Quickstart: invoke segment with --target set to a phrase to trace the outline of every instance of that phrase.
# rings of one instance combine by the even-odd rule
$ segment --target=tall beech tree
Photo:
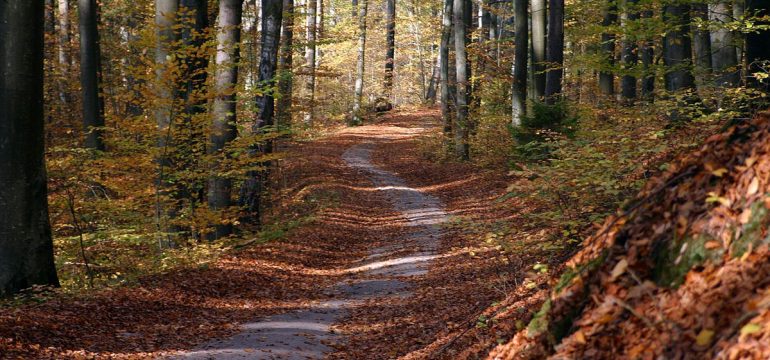
[[[314,118],[315,104],[316,66],[317,27],[316,18],[317,0],[307,0],[306,5],[306,36],[305,59],[305,68],[304,70],[306,74],[305,89],[307,96],[307,109],[304,118],[305,123],[312,123]]]
[[[637,77],[632,74],[638,62],[638,48],[635,34],[626,33],[622,43],[621,57],[624,73],[621,78],[621,96],[624,103],[628,105],[633,103],[637,92]],[[635,23],[639,18],[639,13],[636,8],[638,0],[625,0],[624,5],[625,23],[626,27],[630,23]]]
[[[44,159],[44,78],[44,15],[45,9],[43,0],[0,0],[0,219],[0,297],[8,296],[34,285],[59,285],[54,263],[52,235],[49,219],[47,197],[47,178]]]
[[[709,19],[716,24],[716,28],[710,32],[712,51],[712,66],[716,76],[716,81],[715,85],[719,86],[734,87],[740,85],[740,70],[738,66],[737,48],[736,44],[737,38],[732,30],[730,30],[724,25],[732,21],[732,4],[728,1],[721,1],[709,6]]]
[[[690,6],[685,4],[664,5],[664,19],[671,27],[666,33],[663,40],[663,57],[667,70],[665,76],[666,89],[671,92],[694,87],[694,79],[691,70],[692,62],[691,64],[692,53],[691,40],[689,28],[690,20]]]
[[[223,158],[227,156],[226,148],[237,136],[237,119],[236,88],[239,74],[240,58],[240,46],[243,0],[219,0],[219,23],[217,27],[217,50],[215,58],[216,68],[214,79],[214,98],[211,115],[212,119],[211,142],[208,152],[214,156],[213,174],[209,180],[208,189],[208,207],[214,211],[219,211],[229,208],[232,204],[232,181],[230,177],[218,174]],[[208,235],[211,239],[215,239],[232,234],[232,223],[216,224],[213,234]]]
[[[100,91],[102,80],[100,41],[98,27],[98,5],[96,0],[78,0],[80,47],[80,75],[82,98],[82,112],[85,135],[85,146],[88,148],[103,151],[105,147],[103,136],[103,129],[105,125],[104,110],[104,102]]]
[[[278,62],[279,75],[278,86],[279,95],[277,100],[276,109],[276,122],[282,126],[289,126],[292,119],[292,114],[291,110],[293,105],[293,46],[294,24],[294,0],[284,0],[283,4],[284,10],[280,42],[280,50]]]
[[[747,75],[747,83],[752,86],[768,88],[768,84],[767,80],[762,81],[753,74],[758,73],[767,73],[768,63],[770,60],[770,46],[768,46],[770,38],[770,30],[764,29],[749,32],[746,36],[745,43],[746,41],[745,63],[748,64]],[[746,13],[759,17],[770,16],[770,0],[746,0]],[[762,25],[766,26],[770,25],[767,21],[760,21],[758,25]]]
[[[452,24],[453,10],[453,0],[444,0],[442,15],[442,29],[439,49],[440,69],[440,98],[443,123],[443,130],[446,136],[452,132],[452,125],[453,111],[450,103],[453,97],[451,93],[452,88],[450,82],[450,42],[453,30]]]
[[[640,93],[643,100],[649,101],[653,100],[655,87],[654,51],[655,45],[654,39],[650,38],[646,38],[642,40],[642,45],[640,50],[643,69],[643,75],[641,81],[641,86]],[[641,14],[642,19],[651,19],[653,16],[653,10],[644,10]]]
[[[261,40],[258,82],[263,91],[256,98],[257,115],[251,130],[253,135],[259,136],[273,130],[275,107],[274,100],[274,90],[276,78],[278,52],[280,44],[281,27],[283,12],[283,0],[263,0],[261,12]],[[267,169],[269,164],[255,164],[263,169],[250,170],[241,190],[240,204],[247,212],[246,220],[259,226],[261,218],[261,203],[262,195],[269,173]],[[260,140],[252,149],[252,155],[266,155],[272,153],[273,147],[272,140]]]
[[[467,51],[468,38],[467,33],[466,12],[468,11],[467,0],[454,0],[453,7],[453,20],[455,51],[455,64],[457,80],[456,86],[455,107],[456,112],[455,119],[453,126],[455,154],[462,159],[468,159],[469,155],[468,133],[469,131],[469,97],[470,80],[468,76],[469,71]]]
[[[561,94],[562,87],[564,52],[564,0],[549,0],[549,19],[548,42],[547,60],[549,69],[547,73],[545,95],[547,102],[554,103],[558,95]]]
[[[360,125],[362,122],[362,100],[364,84],[365,58],[367,30],[367,22],[368,0],[361,0],[358,6],[359,10],[358,21],[358,54],[356,66],[356,75],[354,87],[354,98],[351,119],[351,123],[354,125]]]
[[[697,81],[696,85],[700,88],[706,86],[712,72],[712,47],[709,26],[708,4],[704,2],[702,3],[698,2],[691,5],[693,19],[699,19],[699,23],[693,23],[692,27],[694,71],[697,76]]]
[[[512,99],[512,125],[517,126],[521,124],[521,120],[526,114],[527,82],[527,54],[529,49],[528,38],[528,23],[527,0],[513,0],[514,9],[515,43],[513,66]]]
[[[534,91],[532,95],[534,99],[539,101],[545,95],[546,77],[545,69],[546,53],[546,39],[547,17],[546,0],[531,0],[531,44],[532,50],[531,55],[533,86]]]
[[[396,0],[385,0],[385,11],[386,33],[386,45],[385,68],[383,85],[384,97],[389,100],[392,96],[393,84],[395,50],[396,14]]]
[[[607,6],[603,8],[603,17],[601,25],[606,29],[601,35],[601,53],[604,57],[605,64],[599,73],[598,85],[600,94],[606,96],[614,95],[615,91],[614,82],[614,74],[611,68],[615,62],[615,53],[616,37],[614,32],[610,28],[616,25],[618,20],[616,0],[608,0]]]

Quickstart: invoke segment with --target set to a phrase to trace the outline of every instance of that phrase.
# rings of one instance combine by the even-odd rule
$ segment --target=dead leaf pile
[[[708,138],[700,150],[680,158],[665,174],[649,181],[633,203],[606,220],[601,229],[583,243],[583,249],[570,259],[562,276],[553,280],[550,297],[532,321],[509,342],[496,348],[489,356],[494,359],[577,358],[607,359],[624,358],[770,358],[770,255],[768,233],[770,198],[770,113],[763,113],[753,120],[734,125],[724,132]]]

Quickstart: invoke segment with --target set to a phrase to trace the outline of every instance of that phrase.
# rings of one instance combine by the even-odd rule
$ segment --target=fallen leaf
[[[627,267],[628,267],[628,263],[626,259],[622,259],[616,264],[611,273],[611,281],[615,280],[626,271]]]
[[[757,177],[754,177],[750,183],[747,190],[746,196],[750,196],[755,194],[758,192],[759,186],[759,181]]]
[[[699,332],[696,338],[696,344],[700,346],[705,346],[710,344],[714,334],[714,330],[704,329]]]

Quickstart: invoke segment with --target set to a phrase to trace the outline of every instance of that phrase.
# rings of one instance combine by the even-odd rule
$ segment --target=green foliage
[[[510,128],[511,134],[517,144],[515,150],[522,158],[528,161],[540,161],[548,159],[549,155],[557,149],[560,140],[573,137],[577,129],[578,117],[569,107],[566,101],[561,101],[554,104],[548,104],[540,102],[533,102],[528,116],[523,117],[519,126]]]

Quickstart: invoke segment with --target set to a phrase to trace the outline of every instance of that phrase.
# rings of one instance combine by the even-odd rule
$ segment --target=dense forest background
[[[604,218],[627,206],[649,178],[670,170],[669,162],[680,154],[698,148],[709,135],[752,118],[767,106],[770,56],[770,0],[509,0],[383,0],[66,0],[6,1],[0,3],[0,62],[3,68],[0,99],[0,296],[38,297],[50,285],[72,294],[134,283],[143,276],[210,262],[231,249],[274,240],[312,220],[313,209],[327,205],[291,200],[283,165],[294,147],[326,136],[342,127],[376,123],[383,113],[422,108],[440,109],[441,125],[418,142],[419,157],[438,164],[471,163],[480,170],[502,173],[509,185],[500,201],[520,199],[530,205],[516,227],[547,228],[541,250],[552,256],[534,271],[556,272],[560,261],[582,249],[580,244]],[[482,240],[502,254],[516,253],[518,244],[512,230],[489,230]],[[713,194],[710,203],[723,201]]]

